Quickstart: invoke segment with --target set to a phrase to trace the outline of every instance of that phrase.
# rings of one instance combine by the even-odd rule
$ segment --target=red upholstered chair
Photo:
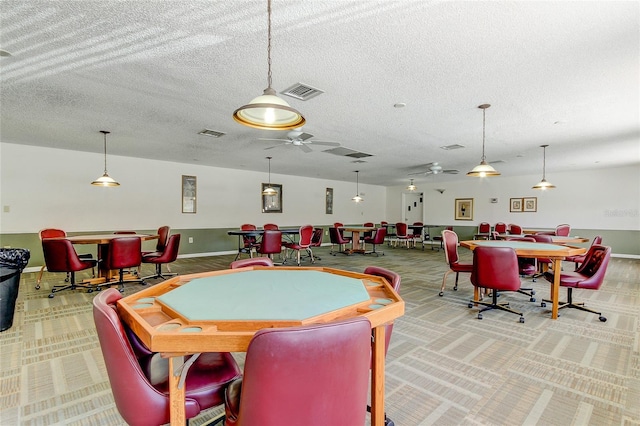
[[[573,308],[599,315],[599,320],[603,322],[606,321],[606,317],[602,316],[602,313],[586,308],[583,303],[573,303],[572,290],[575,288],[579,289],[598,290],[603,283],[610,258],[611,252],[611,247],[600,245],[593,245],[589,248],[584,261],[577,270],[567,272],[563,271],[545,272],[545,277],[549,282],[553,282],[555,273],[560,273],[560,286],[567,287],[567,302],[559,302],[559,309],[568,308]],[[541,306],[544,307],[549,300],[543,300]]]
[[[321,258],[317,256],[317,255],[313,253],[313,248],[320,247],[321,247],[323,239],[324,229],[319,227],[315,228],[314,228],[309,249],[314,260],[321,260]]]
[[[351,241],[343,237],[338,228],[332,227],[329,229],[329,233],[331,245],[330,254],[335,256],[336,252],[334,252],[334,246],[338,244],[338,252],[344,254],[349,254],[345,250],[345,245]]]
[[[507,226],[506,224],[502,222],[497,222],[494,227],[494,231],[498,233],[499,234],[506,234],[507,230]]]
[[[364,239],[368,237],[372,237],[374,231],[365,231],[360,234],[360,240],[363,241],[364,241]],[[375,224],[372,222],[365,222],[363,225],[363,227],[375,227]]]
[[[140,237],[119,237],[111,240],[107,249],[106,255],[102,260],[105,269],[114,270],[118,270],[119,278],[118,282],[108,282],[107,285],[115,284],[119,284],[119,291],[124,292],[124,283],[139,282],[145,284],[144,279],[140,278],[130,279],[124,280],[125,269],[136,268],[141,265],[142,261],[141,248],[141,241]]]
[[[535,282],[538,277],[542,276],[544,271],[548,269],[549,265],[553,263],[552,259],[548,258],[536,258],[537,268],[537,273],[532,276]],[[552,235],[543,233],[537,233],[528,236],[534,239],[540,243],[553,244]]]
[[[167,264],[175,261],[178,255],[181,236],[181,234],[176,234],[169,236],[165,249],[158,255],[154,253],[142,256],[142,263],[146,263],[155,264],[155,274],[143,278],[146,279],[153,279],[158,278],[167,279],[168,276],[174,276],[178,273],[163,273],[161,268],[162,264]]]
[[[39,237],[41,241],[47,238],[57,238],[66,237],[67,233],[63,230],[54,228],[46,228],[39,231]],[[36,284],[35,289],[40,289],[40,284],[42,279],[43,273],[46,268],[46,264],[41,267],[37,280]],[[94,255],[90,254],[78,254],[78,258],[85,260],[92,260]],[[69,272],[64,282],[68,282],[70,277]],[[95,276],[95,269],[93,267],[92,276]]]
[[[521,235],[522,233],[522,227],[518,225],[514,224],[509,224],[507,229],[507,233],[515,235]]]
[[[416,242],[422,242],[423,240],[423,229],[424,223],[419,221],[413,223],[414,228],[409,228],[410,230],[410,235],[412,239],[412,243],[415,247]]]
[[[55,293],[68,289],[73,290],[77,288],[87,288],[89,293],[93,291],[94,286],[87,284],[77,284],[75,281],[75,272],[95,267],[98,261],[91,259],[81,259],[77,254],[71,242],[65,239],[48,239],[44,238],[42,242],[45,263],[46,267],[49,272],[63,272],[68,273],[68,284],[54,285],[48,297],[53,298]]]
[[[353,319],[324,324],[285,328],[271,328],[259,330],[252,339],[247,350],[243,378],[232,383],[226,390],[225,399],[226,426],[271,426],[294,425],[314,426],[335,425],[365,425],[368,389],[371,343],[370,321],[363,317]]]
[[[491,237],[491,227],[489,223],[487,222],[481,222],[478,227],[477,233],[474,235],[474,239],[490,239]]]
[[[518,257],[518,264],[519,272],[520,276],[526,277],[528,276],[533,277],[534,282],[538,271],[537,263],[537,259],[533,258],[526,258]],[[536,293],[533,288],[528,288],[520,287],[516,292],[529,296],[531,302],[535,302],[536,300],[534,296]],[[536,242],[535,238],[531,236],[523,237],[509,236],[511,237],[506,237],[506,240],[513,241]]]
[[[448,230],[442,230],[442,239],[444,243],[445,259],[451,269],[445,272],[439,296],[443,296],[447,277],[451,272],[455,272],[456,276],[454,288],[456,292],[458,288],[458,280],[460,272],[471,273],[473,269],[473,263],[460,263],[458,253],[458,236],[454,231]]]
[[[236,256],[235,260],[237,260],[240,255],[244,253],[248,255],[253,258],[253,254],[259,246],[256,235],[242,235],[242,246],[239,250]],[[243,231],[252,231],[257,229],[256,225],[250,224],[244,224],[239,228]]]
[[[301,251],[305,251],[309,254],[312,263],[314,262],[313,255],[310,249],[311,239],[313,235],[313,225],[304,225],[300,227],[298,241],[296,242],[286,242],[282,245],[288,250],[295,251],[297,255],[297,265],[300,266],[301,260]]]
[[[377,257],[380,253],[384,256],[384,252],[376,252],[376,246],[379,245],[384,244],[386,236],[386,228],[381,227],[376,229],[375,234],[372,236],[364,239],[364,244],[372,244],[373,248],[372,251],[366,252],[366,250],[364,254],[375,254]]]
[[[282,243],[282,232],[278,230],[265,230],[262,237],[260,244],[257,250],[257,253],[264,255],[269,259],[273,260],[273,255],[281,253]]]
[[[235,269],[252,266],[258,266],[273,267],[274,265],[273,261],[267,257],[256,257],[252,258],[237,260],[230,263],[230,269]]]
[[[396,246],[401,243],[407,247],[408,249],[412,241],[412,236],[408,232],[408,227],[406,223],[402,222],[398,222],[396,225],[396,235],[394,239],[394,242]]]
[[[556,227],[555,235],[558,236],[569,236],[571,228],[569,224],[561,224]]]
[[[124,421],[131,426],[154,426],[170,423],[170,404],[168,390],[168,362],[150,351],[121,320],[116,309],[116,303],[122,296],[114,289],[107,289],[96,296],[93,300],[93,315],[98,337],[116,406]],[[229,383],[240,376],[241,372],[230,353],[202,353],[188,370],[185,383],[185,415],[187,419],[195,417],[203,410],[220,405],[224,402],[224,390]]]
[[[579,265],[579,264],[583,263],[586,257],[586,254],[582,254],[584,255],[580,255],[570,256],[564,259],[565,261],[574,262],[575,264],[575,269],[578,269]],[[591,246],[596,245],[601,245],[602,243],[602,238],[600,235],[596,235],[592,241]]]
[[[341,234],[342,238],[348,240],[346,241],[351,242],[352,239],[351,236],[345,236],[344,234],[344,230],[339,228],[345,227],[344,226],[344,224],[339,222],[335,222],[334,224],[334,228],[338,228],[338,232]]]
[[[471,281],[475,288],[474,293],[474,300],[470,301],[468,306],[471,308],[476,304],[486,306],[478,312],[478,319],[482,319],[482,313],[488,310],[497,309],[509,312],[520,316],[520,322],[524,324],[525,320],[523,314],[515,311],[510,308],[508,303],[497,303],[498,292],[511,291],[517,291],[520,287],[521,283],[519,274],[518,259],[515,250],[509,247],[476,247],[473,253],[473,270],[471,276]],[[480,288],[488,289],[492,289],[492,298],[491,302],[485,302],[479,301]]]
[[[277,224],[269,223],[265,224],[264,223],[263,229],[266,230],[279,230],[279,228]]]
[[[157,234],[159,238],[157,239],[156,246],[154,251],[143,251],[141,256],[149,255],[155,252],[158,256],[165,249],[170,232],[170,226],[162,226],[157,229]]]

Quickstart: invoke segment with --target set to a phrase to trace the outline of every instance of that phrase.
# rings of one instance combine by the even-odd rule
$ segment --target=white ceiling
[[[445,179],[470,179],[463,175],[479,162],[482,152],[482,111],[476,107],[486,102],[486,157],[504,176],[542,173],[542,144],[548,144],[546,170],[550,182],[555,171],[640,164],[640,1],[458,1],[272,0],[272,59],[273,87],[279,92],[299,82],[325,91],[307,102],[281,96],[306,116],[305,130],[317,140],[338,142],[344,147],[374,155],[357,165],[352,158],[323,153],[330,147],[316,145],[310,154],[290,145],[264,150],[274,144],[257,138],[284,138],[287,132],[262,131],[240,125],[231,118],[234,110],[262,93],[267,85],[267,1],[157,0],[1,0],[0,48],[13,55],[0,58],[1,98],[1,141],[103,153],[102,130],[109,130],[108,154],[267,172],[267,156],[272,156],[271,172],[350,181],[358,169],[360,182],[388,186],[408,183],[410,173],[426,170],[425,164],[436,161],[446,169],[459,169],[460,175],[413,176],[417,183]],[[226,133],[220,139],[197,134],[204,128]],[[462,144],[465,148],[446,152],[440,146]],[[395,103],[406,103],[406,108],[394,108]]]

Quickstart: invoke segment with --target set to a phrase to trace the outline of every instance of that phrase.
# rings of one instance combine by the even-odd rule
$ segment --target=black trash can
[[[0,332],[7,330],[12,326],[14,317],[16,300],[18,295],[19,285],[21,274],[30,259],[30,252],[26,249],[14,249],[0,248]]]

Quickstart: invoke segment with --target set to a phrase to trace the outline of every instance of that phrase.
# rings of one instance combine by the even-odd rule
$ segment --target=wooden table
[[[105,259],[110,241],[116,238],[131,237],[137,237],[144,241],[158,239],[160,235],[138,234],[100,234],[96,235],[80,235],[55,238],[56,239],[65,239],[70,241],[74,244],[98,244],[98,259]],[[92,279],[84,280],[84,282],[95,284],[103,283],[109,281],[117,275],[117,271],[113,271],[105,267],[104,262],[98,262],[98,277]]]
[[[551,239],[554,244],[582,243],[589,242],[589,239],[587,238],[576,236],[558,236],[550,235]],[[519,235],[515,234],[499,234],[497,239],[503,240],[507,240],[511,237],[527,237],[532,234],[523,234]]]
[[[474,250],[477,246],[492,247],[509,247],[514,249],[518,257],[533,258],[549,258],[553,261],[554,280],[551,284],[550,297],[552,304],[552,319],[557,319],[558,315],[560,276],[562,261],[565,257],[583,254],[587,251],[585,248],[574,247],[565,245],[503,240],[474,240],[470,241],[461,241],[459,245]]]
[[[352,233],[352,248],[344,251],[350,254],[353,253],[364,253],[365,251],[364,247],[360,248],[360,233],[363,232],[374,231],[377,229],[374,227],[369,227],[360,226],[356,227],[341,227],[338,229]]]
[[[185,424],[184,399],[184,387],[179,386],[185,355],[207,352],[245,352],[254,333],[260,329],[270,327],[286,327],[321,323],[361,316],[369,319],[373,331],[371,389],[372,425],[380,426],[384,425],[384,401],[385,325],[404,314],[404,302],[385,279],[376,276],[322,267],[290,267],[268,268],[255,266],[244,268],[178,276],[119,300],[118,310],[122,318],[151,351],[158,352],[169,358],[171,425]],[[289,307],[301,310],[290,315],[285,314]]]

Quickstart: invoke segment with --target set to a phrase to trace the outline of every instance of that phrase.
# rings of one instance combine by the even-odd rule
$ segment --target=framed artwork
[[[182,175],[182,213],[196,213],[197,178],[194,176]]]
[[[523,212],[536,212],[537,210],[537,197],[525,197],[527,198],[523,198]]]
[[[333,212],[333,188],[326,188],[325,197],[325,213],[328,214],[332,214]]]
[[[510,212],[522,212],[523,210],[523,199],[521,198],[510,198]]]
[[[473,198],[463,198],[461,199],[455,199],[455,220],[473,220]]]
[[[262,183],[262,188],[261,194],[262,200],[262,213],[282,213],[282,184],[276,184]],[[276,191],[273,195],[266,195],[262,194],[263,191],[270,186]]]

